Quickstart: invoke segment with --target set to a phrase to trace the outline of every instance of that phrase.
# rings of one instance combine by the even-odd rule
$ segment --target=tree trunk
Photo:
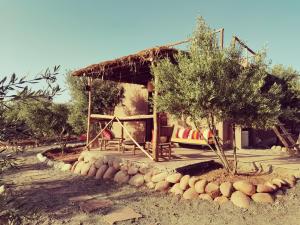
[[[233,144],[233,151],[234,163],[233,167],[232,172],[234,175],[237,174],[237,156],[236,152],[237,148],[236,146],[235,131],[235,127],[236,129],[234,122],[232,125],[232,130],[233,138],[232,136]]]

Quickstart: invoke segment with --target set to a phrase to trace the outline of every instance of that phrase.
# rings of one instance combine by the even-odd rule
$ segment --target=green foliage
[[[156,100],[159,110],[168,112],[180,118],[181,116],[190,117],[192,121],[196,124],[203,119],[209,120],[213,117],[220,121],[229,120],[238,125],[263,128],[272,126],[276,120],[280,109],[277,95],[281,89],[277,85],[273,85],[268,92],[261,92],[267,73],[268,66],[265,62],[265,57],[263,53],[258,54],[253,60],[249,66],[245,67],[241,66],[242,56],[241,51],[236,49],[232,46],[223,50],[218,47],[217,39],[212,30],[200,19],[196,30],[193,35],[188,54],[184,53],[179,53],[176,58],[178,64],[173,64],[170,60],[166,59],[156,63],[152,70],[153,74],[158,78],[158,86],[159,96]]]
[[[158,92],[158,97],[154,100],[159,110],[172,114],[179,118],[188,117],[198,127],[204,119],[207,123],[207,126],[214,132],[214,138],[215,150],[210,146],[216,153],[227,170],[235,173],[236,165],[231,169],[221,144],[217,136],[216,127],[216,121],[231,121],[234,129],[235,125],[248,126],[259,128],[264,128],[273,126],[276,122],[280,112],[279,96],[280,88],[277,84],[272,85],[268,90],[263,90],[267,75],[268,65],[265,61],[265,54],[263,51],[257,54],[247,66],[242,66],[243,58],[241,49],[236,49],[233,45],[224,49],[219,49],[217,37],[214,32],[209,27],[202,18],[200,18],[196,29],[192,37],[188,52],[180,52],[176,57],[177,64],[172,63],[169,59],[165,59],[158,62],[152,67],[152,72],[157,80],[156,89]],[[234,142],[234,155],[236,160],[235,147]]]
[[[280,98],[281,108],[280,120],[285,123],[291,124],[295,127],[299,127],[300,123],[300,73],[291,67],[285,67],[282,65],[274,65],[271,71],[271,74],[274,75],[282,80],[283,86]]]
[[[80,134],[86,131],[87,116],[88,102],[88,92],[86,91],[87,83],[87,78],[74,77],[69,74],[68,73],[66,79],[70,94],[72,99],[70,105],[70,113],[68,121],[72,126],[75,133]],[[99,80],[93,80],[92,89],[92,112],[99,114],[113,114],[115,107],[120,103],[124,97],[124,89],[118,84],[114,82]]]

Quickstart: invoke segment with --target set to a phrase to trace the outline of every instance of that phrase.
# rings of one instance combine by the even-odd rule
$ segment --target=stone
[[[100,158],[102,158],[102,155],[103,153],[99,151],[87,151],[87,152],[83,154],[83,161],[87,163],[93,163]]]
[[[111,179],[113,179],[115,174],[116,174],[117,170],[113,167],[112,166],[108,167],[108,168],[104,174],[103,177],[104,180]]]
[[[223,204],[229,201],[229,199],[225,196],[219,196],[215,198],[214,201],[215,202],[216,202],[221,205],[222,204]]]
[[[213,199],[220,195],[220,192],[219,185],[213,182],[211,182],[207,184],[205,188],[205,192],[210,195]]]
[[[195,189],[197,193],[201,193],[200,194],[205,192],[205,188],[208,182],[206,181],[208,180],[202,179],[204,180],[200,180],[195,183]]]
[[[251,196],[251,197],[253,201],[261,203],[273,203],[274,201],[274,200],[271,194],[267,193],[256,193]]]
[[[268,183],[267,181],[264,185],[271,187],[273,190],[274,191],[278,190],[278,186],[268,181]]]
[[[296,177],[293,175],[291,176],[288,178],[287,178],[284,180],[290,188],[294,187],[296,185],[297,181]]]
[[[54,166],[54,162],[52,160],[48,160],[47,162],[47,166],[52,167]]]
[[[128,169],[128,174],[130,175],[134,175],[138,173],[138,168],[135,166],[130,166]]]
[[[104,164],[103,161],[103,159],[101,158],[97,160],[94,162],[95,167],[98,169]]]
[[[147,182],[153,182],[151,181],[152,175],[152,171],[150,171],[144,175],[144,180]]]
[[[241,181],[237,181],[233,183],[233,187],[238,191],[240,191],[249,196],[254,195],[252,194],[256,193],[256,189],[255,185],[254,185],[249,182],[244,180],[239,180]]]
[[[189,187],[194,188],[195,188],[195,184],[199,179],[200,181],[200,178],[195,176],[192,176],[189,180],[188,185],[189,183]]]
[[[71,172],[75,172],[74,171],[76,167],[79,162],[80,161],[77,161],[72,165]]]
[[[190,187],[190,188],[187,189],[183,194],[183,199],[194,199],[198,198],[199,194],[195,191],[195,189]]]
[[[120,224],[117,222],[123,221],[127,221],[125,220],[132,221],[138,221],[139,218],[143,216],[142,215],[137,213],[132,209],[128,207],[123,207],[125,208],[117,209],[113,209],[109,211],[107,215],[102,216],[103,220],[107,223],[104,224],[108,224],[112,225],[118,223],[116,224]]]
[[[94,177],[96,175],[97,169],[94,165],[95,164],[92,164],[89,170],[87,175],[89,176],[87,177]]]
[[[123,184],[128,182],[130,177],[127,173],[121,170],[117,172],[114,177],[114,181],[120,184]]]
[[[108,165],[104,164],[97,170],[95,177],[95,179],[97,179],[98,180],[103,178],[103,176],[108,168]]]
[[[80,174],[84,176],[86,176],[87,175],[89,170],[91,166],[91,163],[84,163],[82,166]]]
[[[282,147],[281,150],[283,152],[288,152],[288,148],[284,147]]]
[[[88,151],[86,150],[84,151],[82,151],[78,158],[78,161],[83,161],[86,154],[88,154]]]
[[[6,186],[2,185],[0,187],[0,195],[4,194],[5,192],[5,187]]]
[[[179,182],[180,182],[181,177],[182,179],[182,174],[178,173],[173,173],[175,174],[172,174],[166,177],[166,181],[169,181],[167,182],[175,184]]]
[[[166,181],[163,180],[158,182],[155,184],[155,191],[167,191],[170,185],[170,183]]]
[[[142,186],[144,183],[144,176],[142,174],[138,173],[137,174],[133,176],[130,178],[128,183],[131,185],[138,187]]]
[[[79,161],[76,166],[74,170],[75,175],[76,174],[80,174],[81,173],[81,169],[82,167],[85,163],[83,161]]]
[[[276,150],[276,146],[274,144],[271,148],[271,150]]]
[[[153,176],[152,175],[151,181],[155,183],[162,181],[164,181],[168,175],[168,173],[166,172],[162,172],[158,174],[157,174]]]
[[[180,180],[180,187],[182,190],[186,190],[188,188],[188,184],[190,177],[190,175],[184,175]]]
[[[150,169],[149,166],[145,165],[142,165],[141,167],[140,165],[139,172],[140,173],[144,175],[149,172]]]
[[[121,170],[127,173],[128,171],[128,165],[127,164],[123,164],[120,166],[120,170]]]
[[[183,195],[183,191],[180,187],[180,184],[179,183],[175,183],[177,184],[174,184],[171,188],[169,192],[174,194],[177,195]]]
[[[68,163],[64,163],[66,164],[62,165],[61,170],[62,171],[66,172],[64,171],[70,171],[72,167],[72,165]]]
[[[213,199],[209,194],[203,193],[199,195],[199,199],[209,201],[213,201]]]
[[[277,151],[281,151],[282,147],[280,146],[276,146],[275,150]]]
[[[155,183],[151,182],[147,182],[146,185],[149,189],[151,189],[155,188]]]
[[[233,191],[233,184],[230,182],[223,182],[220,186],[220,192],[221,192],[223,196],[228,197],[230,197]]]
[[[121,164],[122,163],[121,159],[117,158],[116,157],[113,161],[113,165],[112,165],[116,170],[120,170]]]
[[[39,153],[36,155],[39,161],[41,162],[45,162],[47,159],[48,158],[44,156],[40,153]]]
[[[247,195],[240,191],[236,191],[232,193],[231,198],[232,199],[230,199],[233,204],[239,207],[244,208],[249,208],[250,204],[250,199]]]
[[[285,185],[287,185],[287,181],[286,183],[284,180],[277,178],[276,178],[272,180],[272,183],[276,185],[280,188]]]
[[[55,160],[53,167],[55,168],[53,169],[61,170],[61,169],[64,164],[64,162],[56,161]]]
[[[274,191],[274,189],[270,186],[263,184],[258,184],[257,187],[256,192],[261,193],[270,193]]]

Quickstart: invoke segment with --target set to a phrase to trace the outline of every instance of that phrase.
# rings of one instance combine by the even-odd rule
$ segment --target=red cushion
[[[189,128],[186,128],[183,133],[183,134],[182,138],[187,139],[189,134],[190,130]]]
[[[110,140],[114,138],[114,136],[111,130],[107,129],[105,129],[102,133],[103,138],[107,140]]]

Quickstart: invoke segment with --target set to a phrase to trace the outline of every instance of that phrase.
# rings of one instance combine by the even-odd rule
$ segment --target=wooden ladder
[[[300,152],[299,144],[297,144],[289,132],[285,129],[284,125],[279,123],[279,124],[274,126],[273,129],[273,130],[279,139],[282,143],[289,151],[289,152],[299,154]]]

